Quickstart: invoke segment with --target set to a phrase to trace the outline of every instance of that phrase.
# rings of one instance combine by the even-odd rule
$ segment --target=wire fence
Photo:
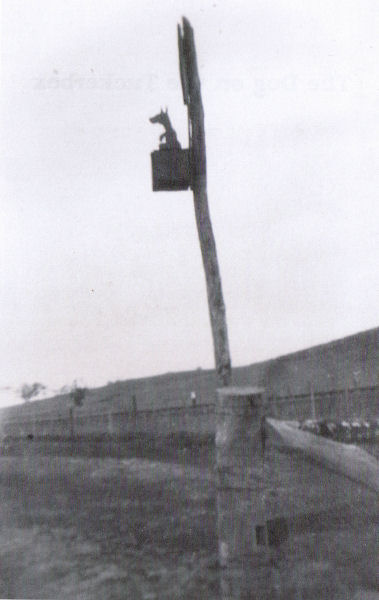
[[[30,404],[5,410],[0,413],[2,435],[19,436],[30,434],[34,436],[62,436],[99,434],[120,435],[136,432],[144,432],[156,435],[166,435],[172,433],[186,433],[194,435],[210,435],[215,433],[215,406],[213,402],[189,406],[176,406],[164,408],[138,410],[137,405],[134,410],[104,405],[100,403],[93,406],[53,408]],[[303,421],[307,419],[338,419],[352,420],[356,418],[370,420],[378,418],[379,394],[379,386],[366,387],[334,390],[297,395],[279,396],[266,395],[265,399],[267,414],[276,418]]]

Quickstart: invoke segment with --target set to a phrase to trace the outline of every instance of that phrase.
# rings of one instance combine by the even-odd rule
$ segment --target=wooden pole
[[[207,195],[206,160],[206,154],[204,120],[204,113],[201,95],[201,87],[198,71],[193,29],[187,19],[183,18],[183,28],[178,27],[178,34],[180,65],[184,101],[188,107],[190,136],[191,186],[193,191],[195,215],[206,281],[208,303],[212,334],[218,385],[223,387],[230,386],[232,373],[227,330],[225,306],[223,298],[221,279],[217,257],[215,240],[212,228]]]

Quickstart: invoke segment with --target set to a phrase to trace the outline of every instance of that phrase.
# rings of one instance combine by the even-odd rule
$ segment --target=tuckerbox
[[[187,190],[190,186],[190,169],[189,150],[178,148],[162,148],[151,153],[153,184],[153,191],[170,191]]]

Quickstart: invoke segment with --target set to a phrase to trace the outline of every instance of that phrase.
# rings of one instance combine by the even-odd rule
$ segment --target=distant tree
[[[36,396],[42,391],[46,389],[46,388],[47,387],[40,383],[36,382],[32,384],[24,384],[21,388],[21,396],[25,402],[29,402],[32,398]]]
[[[70,395],[74,406],[82,406],[87,390],[84,388],[74,387],[72,390]]]

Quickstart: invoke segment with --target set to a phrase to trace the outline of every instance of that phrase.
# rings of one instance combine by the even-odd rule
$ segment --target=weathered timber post
[[[178,37],[180,68],[184,102],[188,108],[188,116],[190,132],[190,156],[191,186],[193,191],[195,214],[206,280],[209,311],[213,339],[216,368],[219,386],[228,386],[231,382],[231,368],[225,308],[215,242],[209,210],[207,194],[206,155],[204,116],[193,29],[187,19],[183,18],[182,28],[178,25]]]
[[[259,599],[268,598],[271,582],[271,572],[265,543],[266,531],[263,526],[267,515],[267,507],[264,501],[264,457],[265,443],[263,389],[255,388],[239,388],[230,387],[217,390],[216,419],[216,455],[219,561],[222,568],[221,581],[222,600],[241,600],[247,598]]]
[[[173,191],[186,190],[190,187],[193,191],[195,215],[206,281],[207,293],[218,385],[225,387],[231,384],[231,367],[225,309],[219,268],[207,197],[206,156],[204,117],[193,30],[188,20],[184,17],[182,26],[178,25],[178,37],[180,72],[184,102],[188,108],[189,149],[182,149],[170,120],[167,109],[150,118],[151,123],[160,123],[165,129],[159,140],[166,140],[159,144],[159,150],[152,152],[153,191]]]

